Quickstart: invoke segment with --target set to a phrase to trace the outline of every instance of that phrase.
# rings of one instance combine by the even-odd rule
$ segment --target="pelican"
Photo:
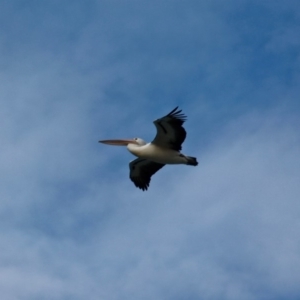
[[[108,140],[101,140],[100,143],[111,145],[126,146],[129,151],[138,158],[130,162],[129,166],[130,170],[130,178],[137,188],[139,188],[144,191],[148,189],[152,175],[153,175],[159,170],[167,164],[182,164],[194,166],[198,165],[197,158],[185,155],[180,152],[182,143],[183,143],[186,137],[186,132],[182,125],[186,120],[186,116],[182,114],[182,110],[178,110],[178,106],[165,116],[153,122],[157,129],[157,133],[154,139],[151,143],[147,143],[140,138]]]

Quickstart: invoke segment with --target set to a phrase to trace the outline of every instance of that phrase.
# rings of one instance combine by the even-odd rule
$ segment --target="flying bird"
[[[186,116],[177,107],[170,112],[170,113],[163,117],[154,121],[157,131],[157,133],[154,139],[151,143],[147,143],[140,138],[128,139],[104,140],[98,142],[110,145],[126,146],[129,151],[138,158],[130,162],[129,166],[130,170],[130,178],[137,188],[141,189],[144,191],[148,189],[152,175],[153,175],[159,170],[167,164],[182,164],[196,166],[198,165],[197,158],[185,155],[180,152],[182,143],[183,143],[186,137],[186,132],[182,125],[186,120]]]

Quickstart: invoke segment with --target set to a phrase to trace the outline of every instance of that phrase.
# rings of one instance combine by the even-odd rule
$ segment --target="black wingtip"
[[[179,106],[178,106],[174,108],[167,116],[180,121],[185,122],[187,118],[185,114],[181,112],[183,111],[182,110],[178,110]]]
[[[143,191],[147,191],[148,188],[150,183],[150,179],[148,184],[147,181],[140,179],[142,178],[134,177],[130,177],[131,181],[133,182],[135,186]]]
[[[148,189],[148,185],[140,184],[135,184],[135,186],[143,191],[147,191]]]
[[[168,115],[170,115],[174,113],[175,111],[176,113],[176,111],[179,107],[180,106],[176,106]],[[181,110],[180,111],[181,113]]]

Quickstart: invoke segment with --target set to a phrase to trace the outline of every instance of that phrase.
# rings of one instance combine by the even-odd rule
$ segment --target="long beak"
[[[126,146],[130,143],[137,144],[135,140],[131,139],[117,139],[113,140],[102,140],[98,142],[106,144],[110,145],[121,146]]]

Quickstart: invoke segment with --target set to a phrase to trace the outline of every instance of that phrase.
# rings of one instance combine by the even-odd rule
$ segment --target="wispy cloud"
[[[299,222],[299,151],[299,46],[295,38],[298,28],[296,2],[287,0],[284,5],[231,0],[202,3],[195,1],[164,3],[159,2],[85,1],[45,4],[30,2],[25,5],[20,1],[4,3],[0,15],[2,22],[0,57],[0,127],[1,148],[0,229],[0,291],[4,299],[182,299],[295,299],[300,295]],[[169,111],[178,104],[189,117],[186,126],[188,134],[183,151],[198,157],[199,167],[169,166],[154,175],[149,191],[144,193],[134,187],[128,176],[128,162],[133,158],[125,149],[106,147],[97,143],[98,139],[140,136],[150,141],[156,132],[152,121]]]

